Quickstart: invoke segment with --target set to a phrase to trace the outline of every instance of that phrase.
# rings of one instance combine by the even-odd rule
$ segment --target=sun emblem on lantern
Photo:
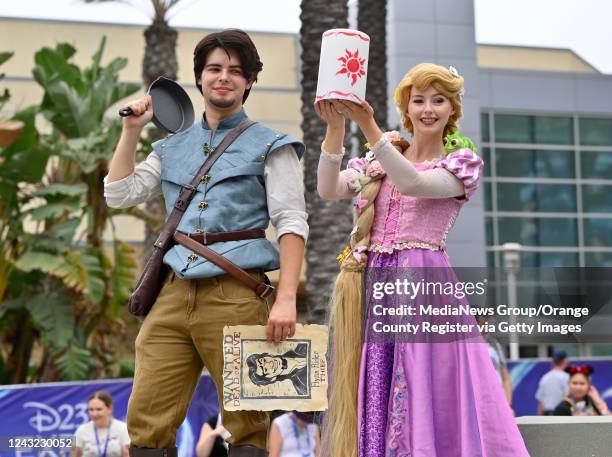
[[[346,54],[338,58],[337,60],[342,62],[342,68],[335,74],[346,74],[348,78],[352,80],[351,85],[355,85],[358,78],[360,78],[366,74],[364,69],[365,59],[361,59],[359,56],[359,50],[357,49],[352,53],[347,49],[345,49]]]

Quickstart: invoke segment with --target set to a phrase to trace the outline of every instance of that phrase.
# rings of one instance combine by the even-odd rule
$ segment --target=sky
[[[571,49],[602,73],[612,74],[612,26],[612,0],[474,0],[476,42],[483,44],[496,44],[564,48]],[[299,29],[300,0],[182,0],[176,8],[171,11],[170,24],[175,26],[213,28],[238,27],[254,31],[271,31],[297,33]],[[86,4],[81,0],[0,0],[0,17],[20,17],[136,24],[149,24],[151,15],[150,0],[128,0],[98,4]]]
[[[476,42],[484,44],[510,44],[514,45],[568,48],[572,50],[602,73],[612,74],[612,28],[610,24],[612,20],[612,0],[474,0],[475,4]]]

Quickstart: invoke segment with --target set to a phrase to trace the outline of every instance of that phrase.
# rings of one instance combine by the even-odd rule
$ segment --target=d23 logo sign
[[[24,408],[35,408],[35,413],[29,420],[29,424],[39,433],[55,431],[63,432],[64,431],[73,431],[80,425],[88,421],[87,407],[87,403],[69,404],[63,404],[56,408],[40,402],[28,402],[23,405]]]

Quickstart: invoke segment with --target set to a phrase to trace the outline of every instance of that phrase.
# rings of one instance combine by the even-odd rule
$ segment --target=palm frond
[[[114,260],[114,266],[111,274],[110,281],[111,297],[109,309],[109,313],[112,318],[118,316],[130,296],[136,277],[137,264],[135,260],[135,249],[128,244],[119,240],[115,239],[113,244]]]
[[[62,375],[65,380],[84,380],[89,377],[90,367],[90,362],[91,354],[89,350],[72,341],[64,351],[54,353],[54,356],[58,367]]]

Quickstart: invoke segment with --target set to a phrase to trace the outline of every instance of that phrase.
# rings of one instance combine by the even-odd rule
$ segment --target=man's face
[[[202,88],[203,96],[208,106],[223,110],[230,110],[242,106],[242,100],[245,90],[250,88],[252,84],[246,80],[240,65],[240,61],[238,55],[234,52],[230,50],[228,55],[223,48],[216,48],[208,54],[203,70],[198,81]]]
[[[256,366],[256,373],[261,376],[272,379],[283,373],[283,362],[281,356],[264,356],[257,359]]]

